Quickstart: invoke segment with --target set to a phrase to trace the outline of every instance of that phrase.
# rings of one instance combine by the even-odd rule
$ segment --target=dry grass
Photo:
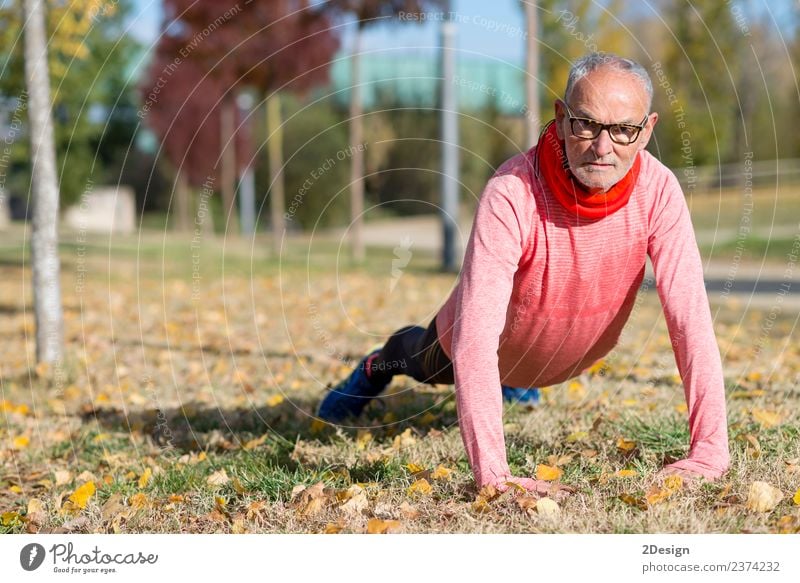
[[[787,532],[800,530],[800,509],[791,499],[800,486],[800,401],[795,316],[782,312],[756,351],[767,313],[722,311],[716,327],[725,363],[733,468],[719,483],[685,486],[663,501],[647,504],[646,495],[659,466],[686,453],[688,435],[682,395],[656,295],[644,294],[618,348],[607,358],[608,369],[544,391],[544,403],[534,410],[508,406],[505,427],[512,471],[532,476],[538,464],[559,465],[563,482],[576,488],[555,517],[524,509],[531,503],[511,492],[479,503],[458,433],[452,387],[416,387],[409,379],[397,379],[387,397],[371,405],[358,428],[335,428],[315,422],[312,414],[326,387],[349,372],[349,361],[407,322],[426,323],[451,289],[454,277],[432,273],[433,259],[417,255],[391,290],[391,256],[381,255],[357,271],[338,261],[334,248],[315,249],[308,268],[303,256],[281,264],[257,259],[251,271],[249,255],[226,256],[225,270],[212,246],[203,247],[200,297],[193,301],[189,242],[171,242],[164,257],[158,245],[130,250],[95,251],[79,272],[74,248],[64,250],[67,355],[61,368],[34,367],[28,274],[8,249],[0,269],[0,309],[3,313],[0,448],[0,528],[7,532],[394,532],[575,532],[598,533],[657,532]],[[785,498],[770,512],[753,512],[745,504],[753,481],[765,481],[780,489]],[[82,507],[74,491],[89,481],[97,488]],[[617,447],[621,437],[636,444],[630,452]],[[623,469],[635,470],[635,476],[618,476]],[[84,276],[82,291],[74,284]]]

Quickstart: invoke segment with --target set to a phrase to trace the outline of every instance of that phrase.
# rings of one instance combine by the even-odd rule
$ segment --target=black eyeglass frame
[[[569,114],[567,119],[570,121],[570,127],[573,137],[583,140],[593,140],[597,138],[604,129],[607,130],[609,137],[614,143],[622,145],[630,145],[634,143],[645,128],[650,114],[648,112],[639,125],[633,124],[617,123],[605,124],[590,118],[575,116],[566,102],[561,101]],[[599,128],[593,136],[589,137],[577,136],[573,125],[577,121],[590,122]],[[612,134],[611,129],[615,127],[633,129],[637,130],[636,134],[627,142],[618,141]]]

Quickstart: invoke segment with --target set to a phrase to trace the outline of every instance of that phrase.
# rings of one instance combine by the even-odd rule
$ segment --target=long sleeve
[[[676,361],[683,384],[689,417],[690,449],[688,458],[674,463],[671,467],[696,472],[713,480],[723,474],[729,465],[727,423],[723,376],[720,356],[713,328],[708,300],[704,284],[702,264],[686,203],[677,180],[670,175],[650,218],[649,254],[653,263],[658,294],[662,304]]]
[[[511,474],[507,462],[503,429],[501,385],[498,364],[499,340],[504,327],[515,274],[523,247],[525,226],[512,203],[511,192],[524,188],[515,177],[499,177],[489,182],[480,200],[462,267],[453,332],[452,355],[460,430],[470,464],[478,486],[501,482]]]

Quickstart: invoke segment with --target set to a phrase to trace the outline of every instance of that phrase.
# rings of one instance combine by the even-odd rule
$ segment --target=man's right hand
[[[575,491],[574,489],[568,486],[558,483],[526,478],[510,476],[510,477],[499,479],[494,485],[499,492],[504,492],[513,487],[520,487],[529,492],[542,496],[548,496],[557,500],[562,500]]]

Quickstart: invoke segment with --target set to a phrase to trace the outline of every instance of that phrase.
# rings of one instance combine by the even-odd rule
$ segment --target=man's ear
[[[556,99],[554,103],[555,117],[555,123],[558,139],[564,142],[565,138],[563,128],[563,122],[567,115],[566,108],[564,103],[561,99]]]
[[[653,112],[649,114],[647,123],[645,128],[642,132],[642,135],[639,141],[641,142],[638,149],[640,151],[646,148],[653,133],[654,129],[659,117],[657,112]]]

